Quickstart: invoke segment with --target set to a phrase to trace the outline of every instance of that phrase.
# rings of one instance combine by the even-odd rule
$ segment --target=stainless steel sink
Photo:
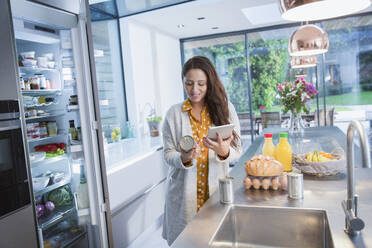
[[[327,215],[326,211],[322,210],[266,207],[255,207],[232,205],[222,220],[215,234],[211,240],[209,245],[212,247],[226,248],[231,247],[237,248],[270,247],[299,247],[303,248],[310,247],[312,248],[321,247],[333,248],[334,247],[329,227]]]

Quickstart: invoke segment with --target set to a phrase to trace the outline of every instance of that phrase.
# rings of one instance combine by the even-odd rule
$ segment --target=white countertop
[[[111,174],[132,164],[150,155],[158,150],[161,150],[163,146],[162,140],[162,136],[154,137],[146,136],[144,137],[124,139],[117,142],[108,144],[105,145],[105,159],[107,171],[107,174]]]

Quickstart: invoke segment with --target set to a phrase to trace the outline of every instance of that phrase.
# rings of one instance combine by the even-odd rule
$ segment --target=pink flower
[[[259,110],[266,109],[266,106],[262,105],[260,105],[259,108]]]

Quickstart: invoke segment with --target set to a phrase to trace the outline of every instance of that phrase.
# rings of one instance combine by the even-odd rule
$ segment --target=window
[[[102,129],[107,142],[110,143],[117,139],[125,138],[126,122],[127,121],[124,82],[122,66],[119,33],[118,24],[117,20],[108,20],[106,21],[102,21],[92,22],[92,28],[94,51],[94,56],[96,68],[96,72],[101,119]],[[112,135],[114,130],[119,130],[123,130],[122,132],[116,131],[114,136]]]
[[[244,38],[240,31],[238,35],[212,36],[215,38],[193,38],[192,41],[182,40],[185,60],[196,55],[205,55],[213,61],[224,84],[230,100],[235,106],[238,112],[248,111],[251,103],[254,114],[259,114],[261,110],[272,111],[281,111],[279,104],[276,98],[276,88],[277,84],[285,81],[294,80],[297,75],[301,75],[318,87],[319,93],[312,103],[310,111],[315,112],[319,109],[335,109],[334,125],[338,127],[345,132],[350,121],[355,119],[360,120],[369,133],[369,139],[372,144],[372,25],[371,15],[362,15],[319,22],[314,24],[321,26],[328,33],[330,42],[329,51],[324,55],[318,55],[317,67],[302,69],[291,69],[290,64],[290,58],[287,48],[288,39],[292,32],[299,26],[293,25],[285,25],[281,28],[272,29],[268,28],[254,31],[246,31],[247,37],[248,51],[245,51]],[[246,54],[249,54],[250,72],[250,78],[247,77],[246,69],[242,67],[246,66]],[[251,85],[252,99],[250,104],[248,88],[249,82]]]

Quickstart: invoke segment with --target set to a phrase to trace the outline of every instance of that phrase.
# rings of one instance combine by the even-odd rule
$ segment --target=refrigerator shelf
[[[71,179],[70,177],[65,179],[64,179],[60,182],[56,183],[45,188],[44,189],[34,193],[35,197],[35,198],[42,195],[55,189],[61,187],[70,183]]]
[[[55,157],[49,158],[45,158],[42,160],[35,162],[31,162],[31,166],[32,168],[37,167],[41,165],[53,163],[63,160],[68,160],[68,156],[65,154],[61,155]]]
[[[25,105],[24,104],[24,108],[30,108],[41,107],[45,107],[54,105],[58,105],[58,101],[54,102],[52,102],[39,104]]]
[[[59,70],[55,68],[48,68],[32,67],[31,66],[29,67],[20,66],[19,68],[21,72],[22,74],[22,72],[29,73],[33,73],[49,71],[54,72],[59,72]]]
[[[37,96],[44,95],[48,95],[61,94],[61,90],[57,89],[44,89],[40,90],[21,90],[22,94],[27,95]]]
[[[51,139],[63,137],[68,135],[64,133],[61,133],[55,136],[49,136],[44,138],[34,139],[29,139],[27,140],[29,144],[30,143],[39,142]]]
[[[60,113],[56,114],[51,114],[40,116],[25,118],[26,121],[37,120],[47,118],[56,117],[64,115],[64,113]]]
[[[55,225],[63,220],[71,214],[75,212],[76,212],[74,205],[70,206],[56,207],[51,213],[47,213],[47,214],[43,216],[38,219],[39,227],[43,230],[47,229]]]

